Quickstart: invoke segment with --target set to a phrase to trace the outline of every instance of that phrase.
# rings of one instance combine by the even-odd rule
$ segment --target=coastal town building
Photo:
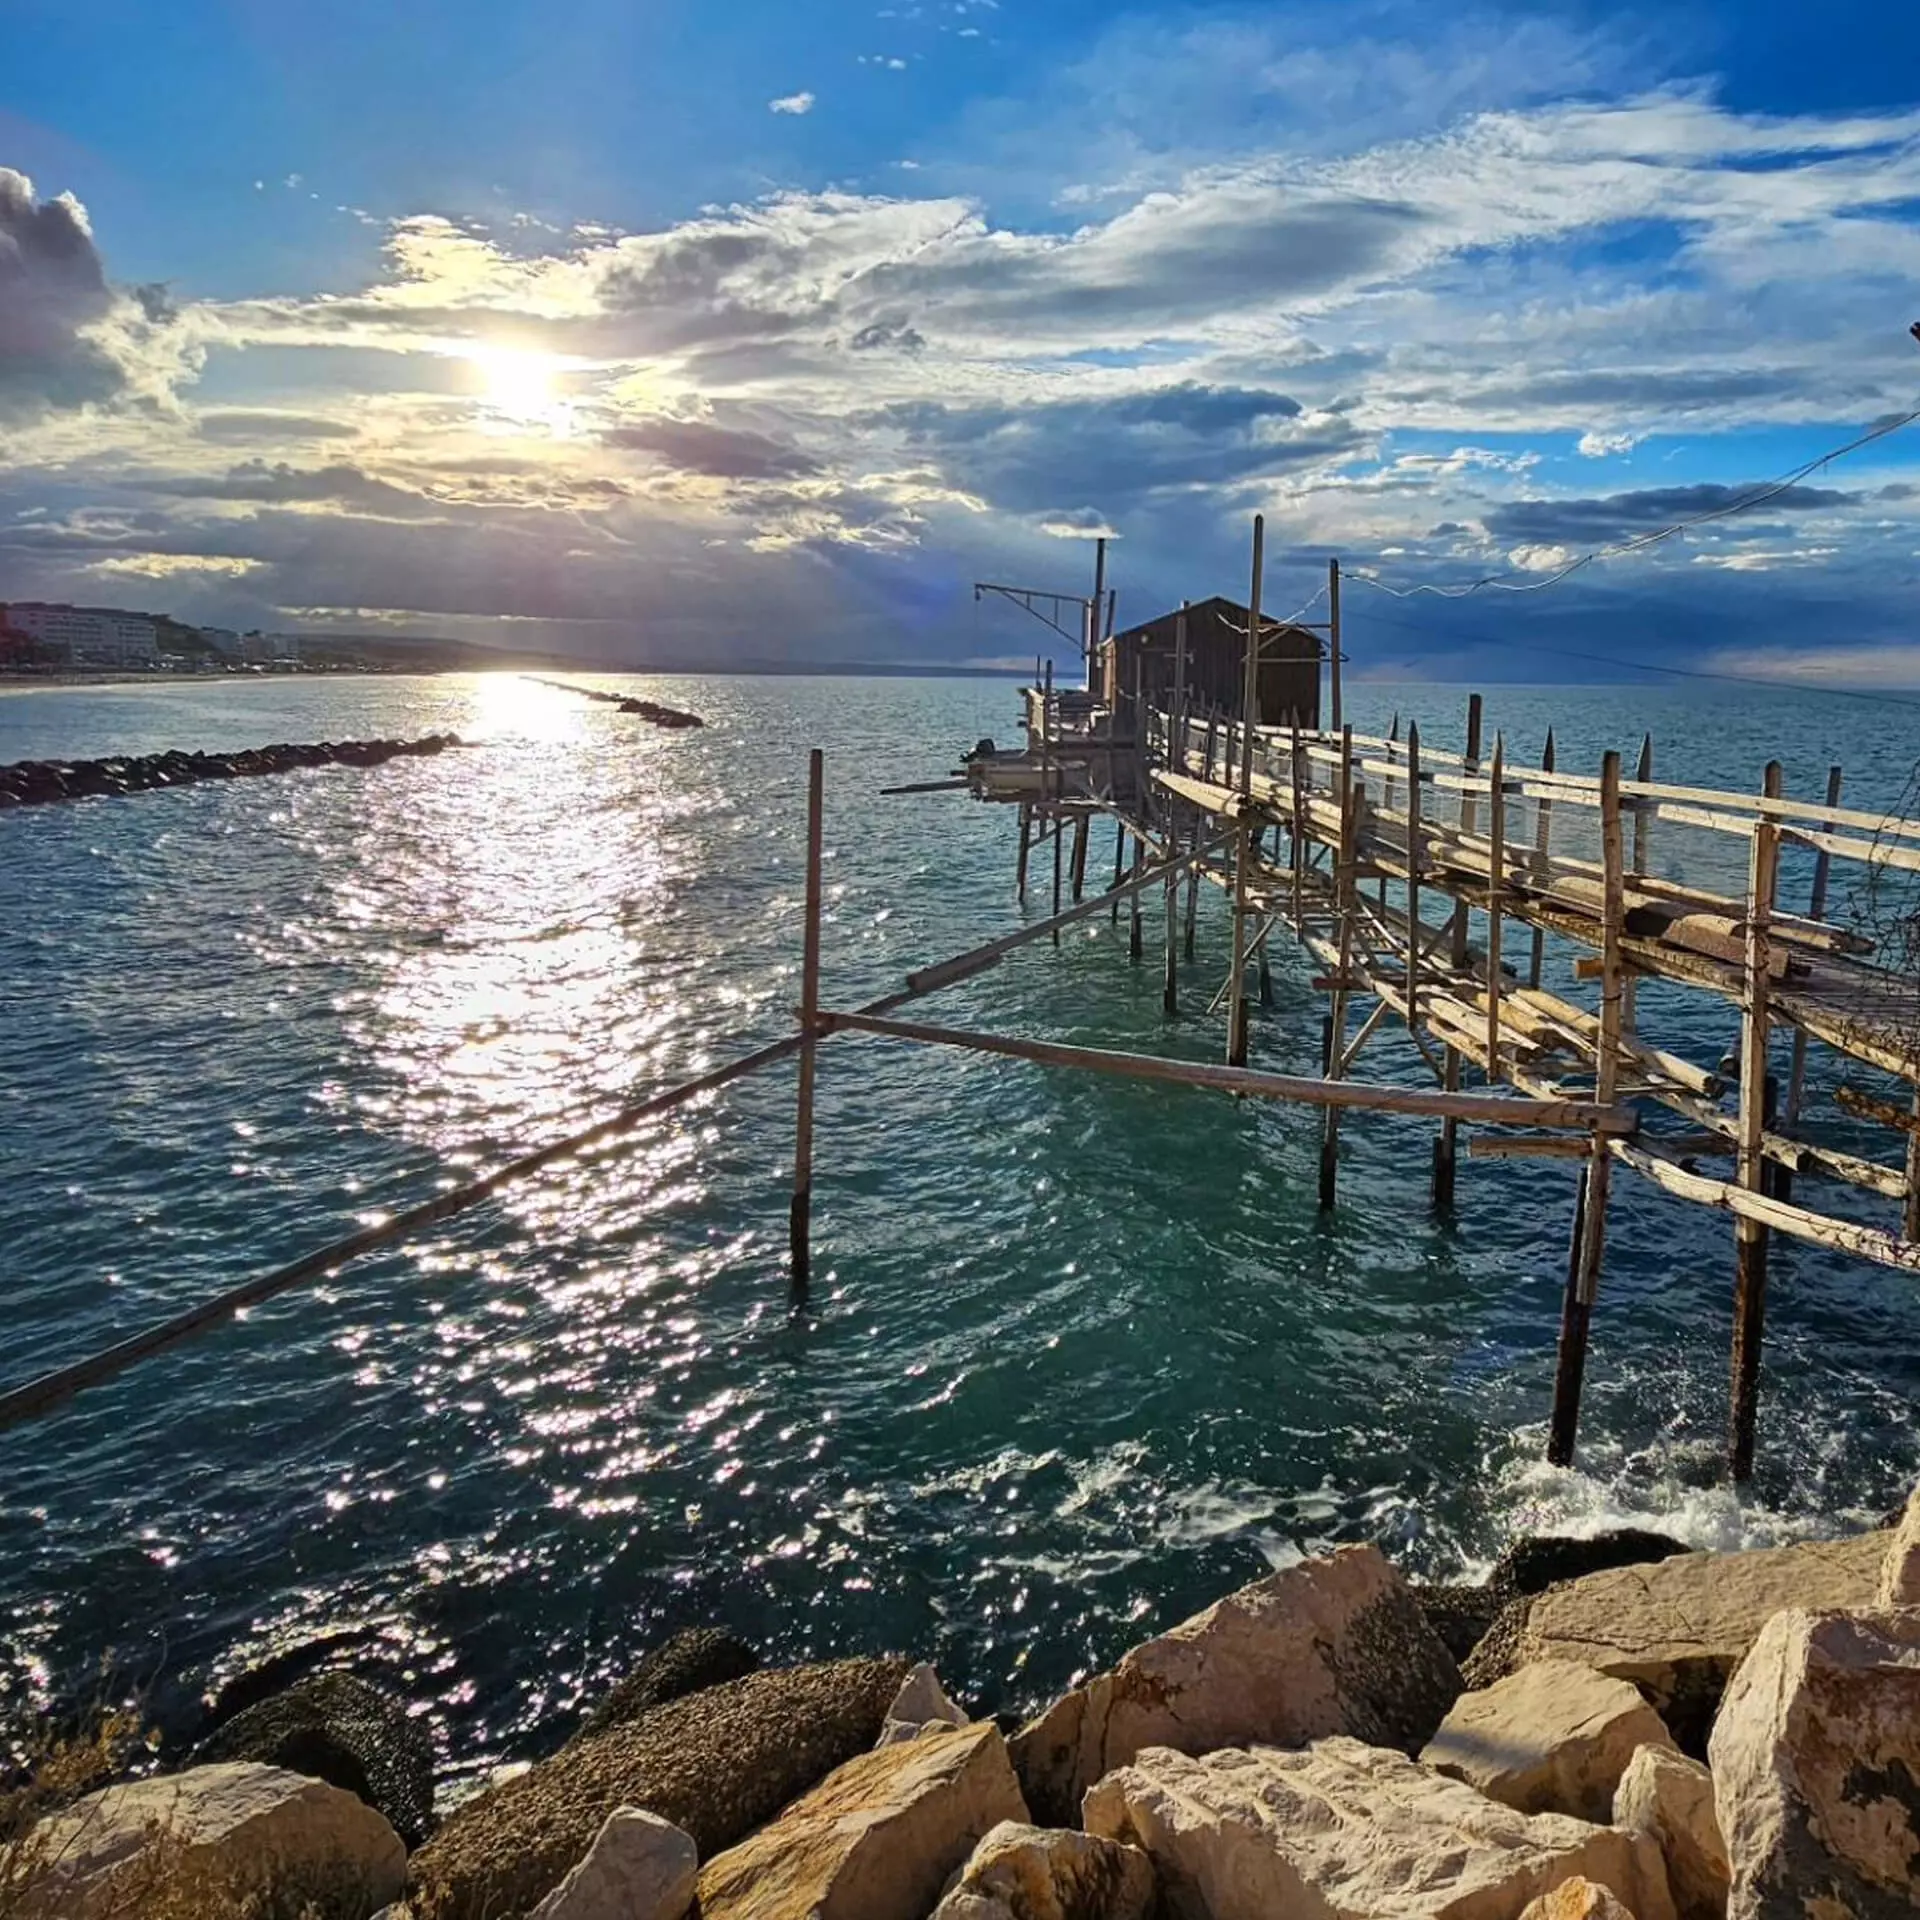
[[[155,622],[147,615],[116,609],[78,607],[66,604],[19,601],[0,606],[0,624],[48,649],[62,650],[74,665],[145,666],[157,663],[159,651]]]

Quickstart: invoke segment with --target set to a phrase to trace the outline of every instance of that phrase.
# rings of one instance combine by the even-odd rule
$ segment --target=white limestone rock
[[[587,1855],[534,1910],[529,1920],[681,1920],[693,1903],[698,1873],[697,1849],[691,1837],[669,1821],[635,1807],[621,1807],[606,1820]]]
[[[1518,1920],[1636,1920],[1629,1910],[1607,1889],[1583,1878],[1575,1877],[1529,1903]]]
[[[1717,1811],[1730,1862],[1729,1920],[1903,1920],[1920,1911],[1920,1608],[1851,1614],[1785,1609],[1768,1622],[1728,1689],[1709,1745]]]
[[[975,1849],[957,1881],[935,1911],[933,1920],[1146,1920],[1154,1902],[1155,1882],[1151,1864],[1140,1850],[1091,1834],[1006,1822],[994,1828]]]
[[[43,1821],[22,1841],[4,1873],[27,1882],[18,1914],[76,1920],[140,1910],[163,1886],[243,1899],[289,1887],[321,1904],[357,1905],[367,1913],[400,1899],[406,1883],[406,1848],[388,1821],[356,1796],[312,1778],[256,1762],[196,1766],[180,1773],[107,1787]]]
[[[1920,1486],[1910,1497],[1899,1524],[1894,1530],[1884,1556],[1874,1604],[1881,1607],[1920,1605]]]
[[[701,1920],[924,1920],[978,1841],[1003,1821],[1026,1821],[1027,1813],[1000,1733],[989,1721],[880,1747],[847,1762],[747,1840],[707,1861],[698,1879]]]
[[[1332,1737],[1299,1752],[1230,1749],[1195,1758],[1155,1747],[1099,1782],[1085,1798],[1086,1830],[1139,1847],[1151,1857],[1168,1908],[1180,1920],[1516,1920],[1528,1902],[1578,1875],[1609,1889],[1641,1920],[1674,1920],[1663,1864],[1652,1838],[1553,1814],[1526,1816],[1394,1752]]]
[[[1021,1730],[1012,1743],[1015,1766],[1033,1811],[1055,1825],[1071,1824],[1085,1791],[1151,1745],[1195,1754],[1254,1743],[1293,1747],[1335,1733],[1415,1753],[1433,1733],[1461,1688],[1457,1666],[1427,1621],[1412,1591],[1375,1547],[1345,1547],[1255,1581],[1163,1635],[1130,1650],[1115,1669],[1074,1690]]]
[[[889,1709],[877,1745],[883,1746],[915,1738],[929,1729],[958,1727],[967,1723],[968,1717],[946,1694],[933,1667],[924,1661],[912,1668]]]
[[[1656,1744],[1638,1750],[1622,1777],[1612,1805],[1614,1825],[1651,1834],[1661,1847],[1680,1920],[1720,1920],[1726,1910],[1730,1878],[1727,1852],[1715,1809],[1713,1780],[1705,1765]]]
[[[1667,1729],[1635,1687],[1579,1663],[1553,1660],[1531,1663],[1489,1687],[1462,1694],[1420,1757],[1422,1762],[1523,1813],[1557,1812],[1604,1825],[1611,1818],[1615,1788],[1641,1746],[1673,1748]]]

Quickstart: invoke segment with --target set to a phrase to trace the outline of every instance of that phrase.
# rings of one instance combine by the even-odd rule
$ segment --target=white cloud
[[[816,96],[812,91],[802,90],[789,95],[770,100],[768,104],[770,111],[777,114],[800,116],[809,113],[816,104]]]
[[[1574,550],[1561,545],[1525,544],[1508,550],[1507,558],[1511,566],[1520,571],[1532,573],[1551,573],[1560,571],[1572,563],[1578,556]]]
[[[1643,436],[1629,431],[1605,432],[1590,430],[1581,434],[1575,450],[1582,456],[1589,458],[1602,458],[1630,451]]]

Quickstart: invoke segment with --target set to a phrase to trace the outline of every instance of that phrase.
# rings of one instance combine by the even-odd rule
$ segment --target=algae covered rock
[[[840,1765],[871,1748],[909,1667],[902,1659],[863,1659],[815,1666],[765,1670],[649,1708],[633,1720],[575,1740],[552,1757],[461,1806],[413,1859],[410,1879],[437,1920],[521,1920],[587,1853],[604,1822],[622,1806],[642,1807],[686,1831],[705,1860],[737,1842]]]
[[[741,1677],[759,1667],[759,1656],[750,1645],[719,1628],[694,1628],[675,1633],[644,1655],[633,1671],[617,1682],[587,1716],[580,1733],[590,1734],[633,1719],[652,1707]]]
[[[345,1672],[318,1673],[237,1713],[203,1743],[196,1757],[207,1762],[252,1761],[317,1778],[358,1796],[383,1814],[410,1847],[420,1845],[431,1825],[434,1788],[434,1750],[425,1725],[373,1685]]]

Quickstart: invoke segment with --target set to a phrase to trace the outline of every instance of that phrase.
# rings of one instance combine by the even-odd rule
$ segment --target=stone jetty
[[[28,761],[0,767],[0,809],[182,786],[208,781],[261,776],[323,766],[373,767],[396,758],[434,755],[467,744],[454,734],[432,734],[416,740],[383,739],[305,744],[280,743],[256,749],[216,753],[172,751],[157,754],[68,761]]]
[[[1564,1542],[1510,1556],[1501,1578],[1506,1610],[1461,1668],[1443,1636],[1461,1631],[1458,1592],[1411,1584],[1372,1546],[1345,1546],[1261,1578],[1148,1639],[1018,1728],[951,1700],[930,1667],[894,1657],[763,1668],[744,1644],[710,1630],[675,1636],[590,1710],[560,1751],[477,1792],[433,1828],[417,1723],[379,1709],[362,1683],[312,1685],[232,1719],[185,1771],[119,1784],[51,1811],[0,1857],[0,1886],[21,1888],[21,1920],[122,1913],[128,1891],[184,1864],[203,1875],[196,1915],[235,1920],[293,1892],[343,1920],[1044,1920],[1886,1920],[1920,1911],[1920,1609],[1911,1598],[1919,1494],[1902,1525],[1839,1543],[1731,1554],[1690,1553],[1654,1535]]]
[[[623,713],[644,718],[655,726],[671,730],[703,727],[706,723],[699,715],[644,698],[528,675],[536,684],[616,707]]]

